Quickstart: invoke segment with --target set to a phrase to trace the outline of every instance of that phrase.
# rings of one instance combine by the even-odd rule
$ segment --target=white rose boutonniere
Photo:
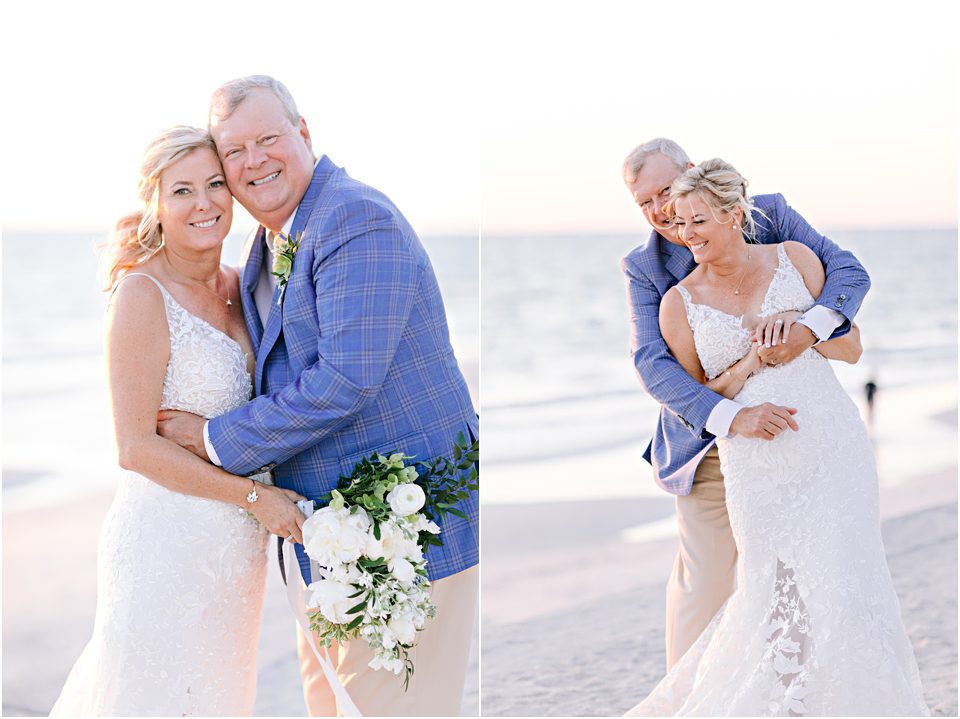
[[[275,235],[273,244],[274,256],[273,264],[271,273],[278,278],[280,293],[278,299],[279,305],[282,301],[286,286],[293,268],[294,257],[300,245],[303,233],[301,231],[292,239],[281,231]]]

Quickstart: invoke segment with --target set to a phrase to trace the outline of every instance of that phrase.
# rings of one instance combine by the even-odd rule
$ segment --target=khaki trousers
[[[666,615],[666,645],[668,670],[673,667],[696,640],[732,592],[735,580],[737,551],[731,531],[725,501],[725,493],[717,450],[714,446],[704,457],[696,472],[691,494],[676,497],[679,539],[679,550],[667,588]]]
[[[337,673],[360,712],[365,716],[459,716],[476,616],[478,593],[478,566],[433,582],[431,586],[431,598],[437,609],[435,616],[418,635],[417,645],[409,652],[415,667],[408,691],[404,692],[402,674],[398,676],[387,670],[372,671],[367,665],[373,655],[363,640],[341,645],[333,643],[328,652]],[[298,625],[298,648],[305,701],[310,716],[340,716],[337,703],[317,660]]]

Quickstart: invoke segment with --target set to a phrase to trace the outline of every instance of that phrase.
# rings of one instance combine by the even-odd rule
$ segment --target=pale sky
[[[221,1],[181,3],[139,2],[4,3],[2,11],[3,133],[3,229],[101,229],[136,205],[137,170],[142,149],[159,130],[177,123],[205,126],[208,97],[222,82],[249,74],[269,74],[287,84],[311,130],[315,152],[327,154],[353,176],[386,192],[421,234],[477,233],[479,203],[478,153],[475,84],[469,69],[476,48],[460,33],[471,26],[469,13],[451,12],[443,2],[424,3],[416,14],[400,10],[400,3],[365,3],[362,12],[352,4]],[[449,25],[451,33],[428,34],[426,21]],[[233,228],[253,220],[238,212]]]
[[[484,234],[646,232],[646,227],[620,181],[620,164],[631,147],[659,134],[679,141],[696,161],[718,156],[730,161],[749,179],[752,192],[779,191],[818,228],[953,227],[957,217],[957,43],[943,3],[922,1],[885,7],[880,3],[809,2],[791,9],[772,3],[402,3],[375,2],[331,8],[327,3],[124,3],[4,4],[2,12],[3,121],[3,229],[101,229],[134,205],[136,169],[142,148],[157,131],[174,123],[204,124],[208,94],[224,80],[252,73],[271,74],[289,85],[312,131],[315,149],[391,196],[422,234],[475,233],[480,214]],[[234,227],[249,221],[239,213]]]

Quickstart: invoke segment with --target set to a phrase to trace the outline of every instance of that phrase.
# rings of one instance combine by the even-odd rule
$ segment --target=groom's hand
[[[772,440],[788,428],[798,432],[798,426],[792,415],[797,413],[797,409],[774,405],[770,403],[764,403],[754,407],[745,407],[736,414],[730,426],[730,433],[734,435],[767,440]]]
[[[202,417],[188,412],[173,410],[159,410],[158,415],[157,432],[161,436],[189,450],[206,461],[210,461],[205,449],[205,445],[203,437],[203,427],[206,420]]]

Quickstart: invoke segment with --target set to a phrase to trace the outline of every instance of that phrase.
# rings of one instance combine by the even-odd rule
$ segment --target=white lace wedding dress
[[[175,493],[134,472],[125,473],[102,528],[98,549],[98,597],[93,636],[73,669],[51,714],[63,716],[232,716],[252,714],[256,687],[256,652],[265,582],[267,531],[233,504]],[[178,409],[209,417],[221,414],[251,399],[251,382],[243,350],[234,340],[184,309],[157,283],[164,297],[170,336],[170,354],[162,394],[162,408]]]
[[[735,399],[748,407],[766,402],[797,408],[798,432],[787,431],[771,442],[740,437],[718,440],[729,518],[739,553],[736,590],[698,640],[643,702],[627,714],[647,716],[928,716],[910,640],[906,634],[882,546],[878,505],[878,484],[872,448],[855,405],[842,388],[826,359],[811,348],[791,363],[762,369],[748,380]],[[681,288],[698,355],[709,379],[719,374],[750,350],[749,331],[741,327],[741,319],[693,302],[689,293]],[[814,301],[781,245],[778,249],[779,265],[764,300],[761,315],[810,307]]]

